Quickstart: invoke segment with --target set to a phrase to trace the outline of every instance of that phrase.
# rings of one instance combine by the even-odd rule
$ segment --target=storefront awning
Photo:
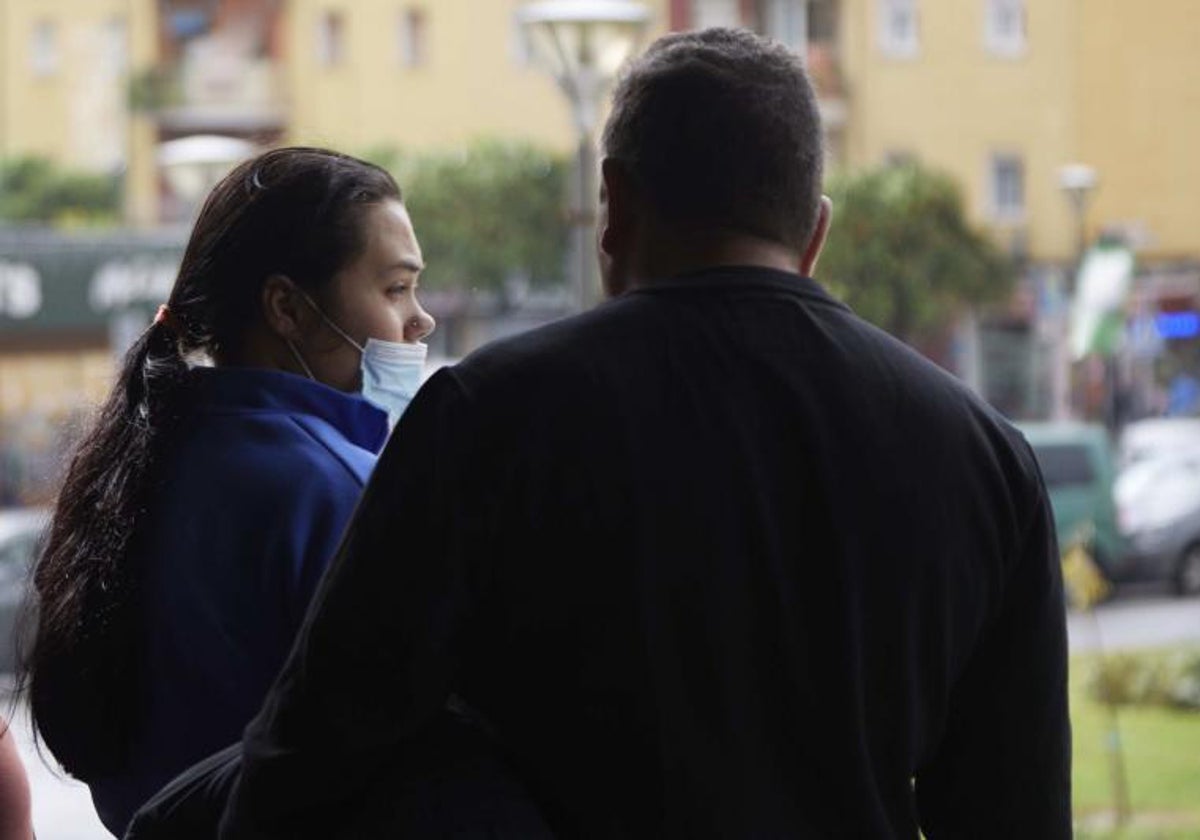
[[[115,319],[152,311],[167,298],[174,281],[185,243],[181,233],[140,233],[70,234],[47,230],[0,229],[0,341],[58,332],[107,331]]]

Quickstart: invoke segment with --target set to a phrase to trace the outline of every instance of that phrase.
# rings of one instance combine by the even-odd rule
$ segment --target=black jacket
[[[454,692],[484,717],[554,829],[561,837],[917,837],[1044,838],[1070,837],[1069,742],[1063,597],[1051,514],[1034,458],[1019,433],[950,376],[837,303],[810,279],[770,270],[730,268],[701,272],[633,291],[588,313],[488,347],[431,378],[411,405],[384,454],[284,671],[245,737],[245,765],[223,822],[223,838],[322,836],[352,809],[354,797],[414,743]]]

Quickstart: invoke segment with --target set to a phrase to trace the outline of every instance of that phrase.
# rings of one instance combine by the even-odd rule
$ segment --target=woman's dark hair
[[[134,543],[159,476],[159,457],[185,412],[188,396],[188,355],[203,352],[215,358],[237,355],[249,327],[260,317],[263,282],[271,274],[283,274],[315,294],[363,250],[361,218],[370,205],[402,198],[397,184],[385,170],[342,154],[315,148],[280,148],[241,164],[215,187],[202,208],[186,248],[164,318],[157,318],[128,351],[114,388],[72,456],[58,497],[45,548],[33,573],[36,633],[22,663],[21,686],[29,695],[36,728],[67,772],[86,778],[123,766],[141,707],[142,685],[138,675],[141,559]]]

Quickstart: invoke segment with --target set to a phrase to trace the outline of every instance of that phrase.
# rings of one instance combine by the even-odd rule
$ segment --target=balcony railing
[[[249,133],[278,130],[285,126],[287,115],[281,69],[270,57],[257,55],[240,45],[236,39],[211,36],[191,41],[176,61],[156,67],[135,79],[133,91],[134,106],[153,115],[163,130],[173,133]]]

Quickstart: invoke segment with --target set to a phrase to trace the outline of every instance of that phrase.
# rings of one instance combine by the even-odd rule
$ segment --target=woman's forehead
[[[419,243],[406,208],[399,201],[388,201],[372,206],[364,218],[366,233],[364,255],[369,261],[379,267],[403,266],[418,272],[423,266],[423,259]]]

